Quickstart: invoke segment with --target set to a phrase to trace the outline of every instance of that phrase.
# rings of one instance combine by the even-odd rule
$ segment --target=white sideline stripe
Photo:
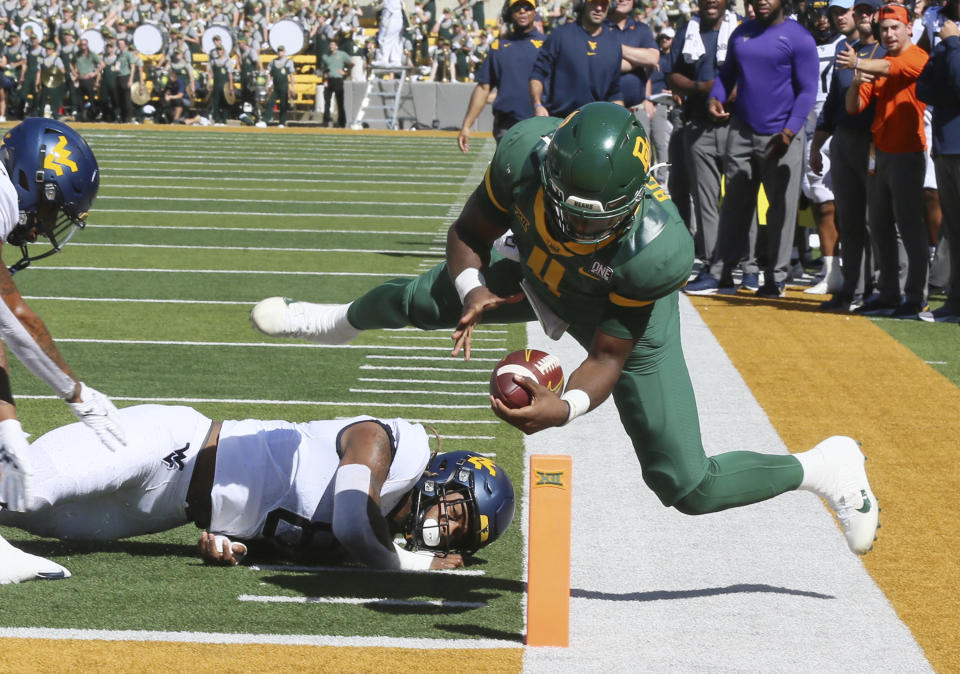
[[[87,229],[143,229],[152,231],[163,230],[177,230],[193,232],[198,231],[204,231],[225,232],[229,231],[262,234],[266,233],[275,234],[305,233],[310,234],[348,234],[371,235],[410,236],[421,236],[436,237],[435,233],[431,232],[392,230],[335,229],[321,228],[263,228],[259,226],[239,227],[225,227],[161,225],[109,224],[98,224],[93,225],[87,224]]]
[[[488,383],[487,379],[482,379],[467,381],[443,380],[421,379],[404,379],[382,378],[374,378],[358,377],[356,381],[367,382],[392,383],[406,383],[452,385],[467,385],[471,386],[484,385]]]
[[[208,250],[219,251],[291,252],[314,253],[356,253],[398,255],[437,256],[443,252],[435,249],[418,250],[414,249],[399,250],[395,249],[328,248],[282,247],[258,246],[213,246],[162,244],[71,242],[71,249],[82,247],[101,248],[130,248]],[[53,245],[48,242],[48,246]]]
[[[34,270],[79,271],[158,273],[169,273],[232,274],[255,275],[283,275],[306,276],[347,276],[370,277],[386,277],[390,278],[403,277],[416,277],[412,274],[398,273],[346,272],[295,271],[208,269],[179,269],[157,268],[132,268],[88,266],[62,266],[43,265],[30,268]]]
[[[0,628],[0,638],[82,640],[133,641],[227,644],[255,644],[360,647],[407,648],[418,649],[469,649],[522,648],[522,644],[513,641],[489,639],[436,639],[381,637],[353,637],[310,635],[285,635],[201,632],[187,632],[128,630],[91,630],[29,627],[31,628]]]
[[[229,199],[223,198],[163,196],[117,196],[101,195],[98,200],[143,201],[209,202],[216,203],[252,203],[330,206],[360,205],[385,206],[391,207],[398,206],[429,207],[433,206],[446,208],[450,207],[448,203],[401,202],[377,201],[318,200],[263,199]]]
[[[443,435],[442,438],[446,440],[447,439],[470,440],[496,440],[496,436],[480,436],[458,435]],[[485,454],[485,456],[495,456],[495,454]]]
[[[507,330],[499,329],[492,329],[488,327],[482,327],[482,326],[475,329],[473,335],[505,334],[509,334]],[[426,332],[438,332],[436,331],[430,331],[414,327],[404,327],[392,329],[398,332],[404,331],[422,334]]]
[[[434,362],[435,358],[430,356],[400,356],[382,355],[370,354],[365,357],[369,359],[405,360],[430,360]],[[471,358],[470,362],[498,362],[502,359],[496,358],[482,358]],[[464,371],[468,371],[468,368],[464,367]]]
[[[171,340],[140,340],[118,339],[70,338],[58,338],[57,342],[68,343],[113,344],[136,345],[193,346],[236,347],[300,348],[332,348],[378,350],[415,350],[420,351],[433,348],[442,349],[444,347],[416,346],[386,345],[375,344],[369,345],[346,344],[342,345],[329,345],[306,343],[239,342],[214,342]],[[498,349],[486,348],[476,348],[475,351],[499,351]]]
[[[192,215],[245,216],[268,217],[286,218],[291,217],[310,217],[317,218],[321,217],[352,218],[374,218],[432,220],[445,221],[449,219],[446,215],[442,216],[379,214],[333,213],[298,213],[238,211],[208,211],[186,210],[150,209],[123,209],[97,208],[98,213],[124,213]]]
[[[373,407],[407,409],[439,409],[443,410],[460,409],[489,409],[489,405],[418,404],[373,402],[317,401],[226,398],[160,397],[111,396],[112,401],[138,402],[177,403],[209,403],[240,404],[314,406],[357,407]],[[18,394],[16,398],[34,400],[63,400],[57,396],[49,395],[34,395]],[[470,423],[457,421],[452,423]]]
[[[137,184],[121,184],[113,183],[109,186],[109,190],[123,190],[127,189],[144,190],[166,190],[201,191],[208,192],[213,188],[209,186],[197,185],[150,185],[145,182]],[[387,187],[380,189],[343,189],[331,188],[324,190],[311,186],[313,192],[335,192],[339,194],[409,194],[415,191],[408,189],[391,189]],[[256,191],[271,193],[304,193],[304,188],[267,188],[261,187]],[[419,191],[415,193],[419,195],[444,196],[452,197],[457,195],[457,191]],[[227,182],[254,182],[259,183],[265,181],[258,179],[219,179],[215,181],[218,185]],[[269,179],[268,181],[288,183],[292,181],[281,179]],[[99,196],[102,198],[122,195],[112,195],[101,192]],[[317,181],[302,181],[312,183]],[[174,178],[160,178],[166,180]],[[201,180],[197,178],[194,182]],[[399,184],[391,182],[392,185]]]
[[[487,607],[487,602],[471,602],[448,600],[405,600],[385,598],[341,597],[266,596],[240,594],[237,599],[242,602],[280,603],[315,604],[334,604],[363,605],[424,607],[428,606],[450,608],[482,608]]]
[[[368,389],[358,388],[351,388],[347,390],[352,393],[394,394],[417,394],[447,396],[458,396],[489,397],[489,392],[480,393],[428,390],[383,389],[372,388]]]
[[[478,569],[449,569],[414,571],[404,570],[382,569],[348,566],[296,566],[260,564],[246,567],[254,571],[271,571],[339,573],[388,574],[399,574],[420,573],[465,576],[484,576],[486,571]]]

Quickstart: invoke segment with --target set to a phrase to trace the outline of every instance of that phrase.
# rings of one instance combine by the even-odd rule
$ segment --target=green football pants
[[[647,327],[632,352],[612,393],[623,425],[631,439],[642,468],[644,481],[666,506],[673,506],[685,514],[702,514],[758,502],[799,487],[803,470],[794,456],[738,451],[707,458],[702,447],[695,398],[681,348],[678,297],[676,292],[650,305]],[[348,312],[348,321],[359,330],[414,326],[425,330],[454,328],[463,308],[444,263],[419,277],[395,279],[380,285],[354,301]],[[495,256],[485,276],[488,287],[499,295],[519,293],[520,264]],[[483,323],[507,323],[537,320],[526,301],[502,306],[483,315]],[[569,333],[588,350],[596,326],[572,323]]]

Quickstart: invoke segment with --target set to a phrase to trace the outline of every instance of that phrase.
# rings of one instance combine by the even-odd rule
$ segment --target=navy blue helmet
[[[413,491],[411,511],[405,524],[404,533],[409,548],[466,554],[471,554],[499,538],[509,526],[514,516],[515,504],[513,485],[503,469],[490,459],[474,452],[459,451],[434,455]],[[467,513],[468,531],[454,540],[448,537],[443,515],[448,503],[465,506]],[[427,511],[434,505],[439,505],[441,522],[426,518]]]
[[[24,268],[32,262],[59,251],[77,230],[84,227],[86,216],[99,190],[99,171],[96,159],[87,142],[72,128],[61,122],[43,118],[30,118],[17,125],[4,134],[0,148],[0,159],[17,193],[19,204],[19,220],[12,230],[5,233],[5,242],[21,247],[22,258],[10,268],[12,273]],[[50,239],[53,248],[39,255],[30,255],[27,246],[31,241],[33,231]]]

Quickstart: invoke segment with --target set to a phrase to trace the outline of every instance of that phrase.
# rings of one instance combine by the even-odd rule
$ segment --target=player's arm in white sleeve
[[[114,405],[107,397],[77,380],[61,354],[43,321],[24,301],[6,266],[0,264],[0,331],[0,336],[26,368],[50,386],[57,395],[67,401],[75,416],[93,429],[108,448],[116,452],[127,442]]]

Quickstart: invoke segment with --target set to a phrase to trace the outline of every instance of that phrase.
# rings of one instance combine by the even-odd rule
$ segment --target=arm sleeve
[[[369,496],[371,473],[368,466],[360,464],[348,464],[339,466],[335,476],[334,505],[332,528],[333,535],[349,554],[352,559],[373,568],[400,569],[400,561],[392,542],[386,521],[375,502]]]
[[[868,106],[873,95],[875,82],[871,82],[867,83],[861,83],[858,90],[859,110],[861,112]]]
[[[61,370],[58,366],[42,349],[4,301],[0,300],[0,334],[7,345],[30,372],[45,382],[60,398],[67,399],[73,395],[76,383],[71,377]]]
[[[792,111],[784,126],[797,134],[802,130],[806,119],[815,104],[819,77],[819,59],[812,36],[806,35],[804,41],[797,46],[793,53],[793,64],[796,95]]]
[[[938,73],[940,61],[939,55],[940,49],[935,50],[935,51],[917,80],[916,89],[917,99],[930,105],[934,105],[937,103],[938,83]]]

